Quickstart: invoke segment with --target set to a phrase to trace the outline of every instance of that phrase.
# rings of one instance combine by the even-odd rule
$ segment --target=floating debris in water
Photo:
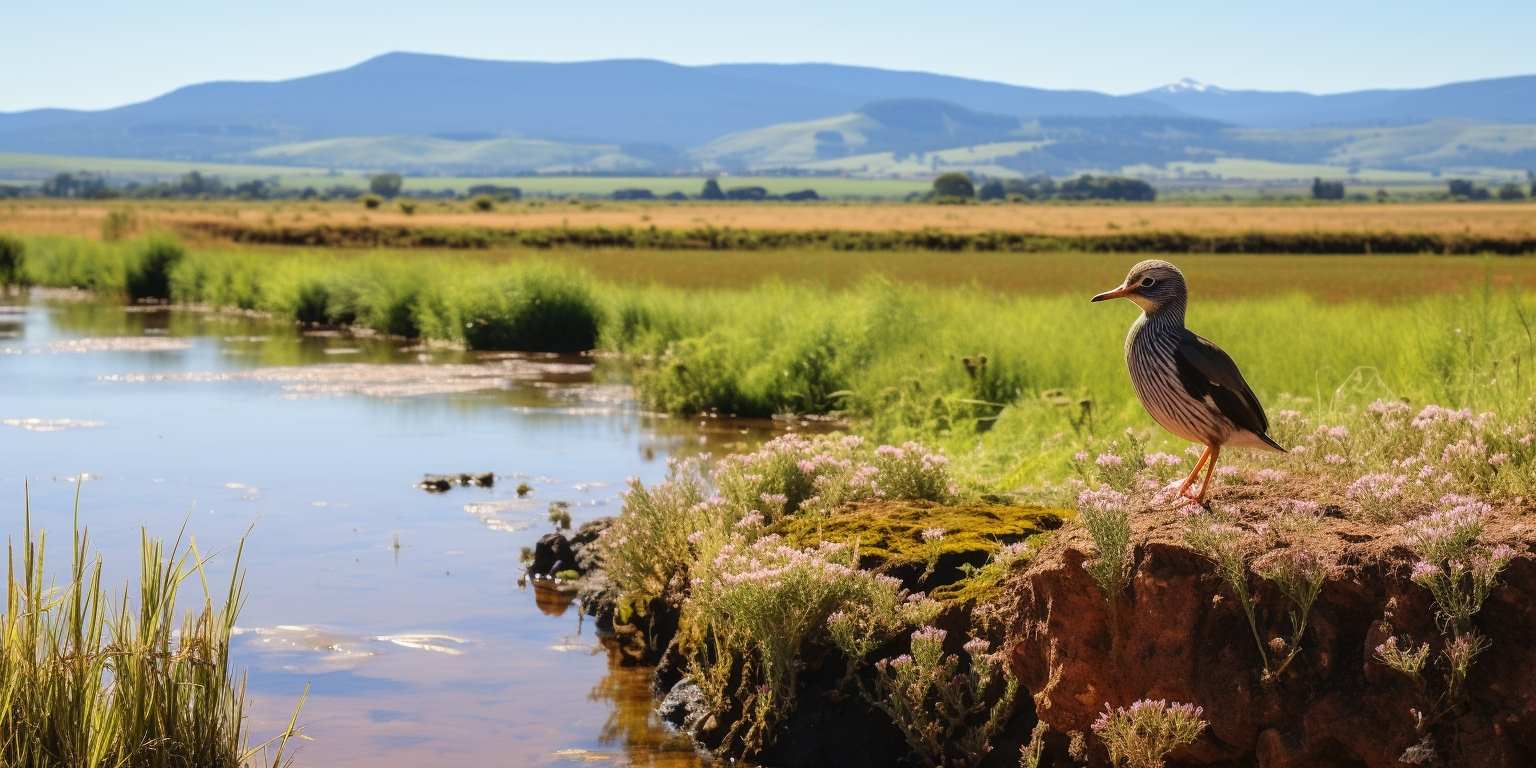
[[[509,389],[515,384],[536,383],[546,377],[587,376],[593,368],[590,363],[562,363],[507,360],[486,364],[381,364],[359,363],[271,367],[240,371],[214,372],[115,374],[99,377],[101,381],[125,383],[256,381],[280,384],[290,396],[328,396],[358,394],[377,397],[408,397]],[[628,397],[629,388],[618,388]]]
[[[136,336],[132,337],[101,337],[61,340],[42,345],[15,347],[16,346],[0,347],[0,354],[18,355],[23,354],[75,354],[109,352],[171,352],[191,349],[192,342],[177,338]]]
[[[70,429],[85,429],[100,428],[105,426],[105,422],[93,420],[61,419],[49,419],[31,417],[27,418],[11,418],[0,420],[0,424],[35,432],[52,432]]]
[[[362,353],[363,349],[355,347],[330,347],[324,349],[322,353],[329,355],[350,355]]]
[[[581,748],[559,749],[552,753],[552,757],[560,760],[590,763],[610,762],[614,760],[614,755],[600,753]]]
[[[424,476],[423,480],[416,484],[417,488],[433,493],[441,493],[446,492],[454,487],[476,487],[489,488],[494,486],[496,476],[491,472],[483,473],[465,473],[436,475],[432,474]]]
[[[464,639],[442,634],[420,633],[416,634],[403,634],[378,636],[373,639],[406,648],[457,656],[463,653],[462,649],[452,646],[461,646],[467,643]]]
[[[415,632],[370,636],[351,636],[310,625],[277,625],[272,627],[234,628],[233,634],[247,639],[252,650],[282,653],[307,652],[322,654],[322,660],[331,665],[349,665],[399,648],[456,656],[464,654],[463,647],[469,644],[468,640],[450,635],[425,632]]]
[[[535,503],[530,500],[504,500],[472,503],[464,505],[464,510],[477,518],[490,529],[501,532],[513,533],[527,529],[533,524],[532,517],[535,510]]]

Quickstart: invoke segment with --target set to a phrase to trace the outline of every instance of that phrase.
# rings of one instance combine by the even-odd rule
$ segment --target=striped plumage
[[[1143,406],[1159,424],[1177,436],[1206,446],[1206,451],[1179,491],[1183,496],[1203,468],[1207,476],[1194,500],[1202,500],[1221,448],[1228,445],[1281,451],[1285,450],[1267,435],[1268,423],[1264,410],[1232,359],[1216,345],[1184,328],[1187,288],[1181,271],[1166,261],[1150,260],[1134,265],[1121,287],[1094,297],[1093,301],[1123,297],[1143,308],[1143,315],[1132,325],[1124,346],[1132,383]]]

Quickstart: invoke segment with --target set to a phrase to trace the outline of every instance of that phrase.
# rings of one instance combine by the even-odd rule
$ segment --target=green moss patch
[[[857,545],[861,566],[900,577],[909,588],[922,589],[943,600],[971,600],[984,595],[989,585],[996,585],[1003,569],[988,566],[993,556],[1004,546],[1056,528],[1071,513],[1057,509],[976,502],[949,504],[926,502],[892,501],[853,504],[827,515],[792,516],[778,523],[774,530],[796,546],[811,547],[825,541]],[[925,540],[923,532],[936,529],[944,531],[941,538]]]

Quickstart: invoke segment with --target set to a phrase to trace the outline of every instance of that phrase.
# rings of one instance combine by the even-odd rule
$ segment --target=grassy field
[[[368,172],[301,165],[247,164],[0,153],[0,178],[19,183],[36,183],[57,173],[86,171],[105,174],[118,181],[171,181],[193,170],[232,181],[255,179],[275,179],[281,186],[299,189],[311,186],[321,190],[337,185],[367,188]],[[406,191],[438,192],[448,190],[462,194],[475,185],[516,186],[528,195],[543,196],[589,195],[606,196],[619,189],[646,188],[661,196],[675,191],[697,196],[707,178],[703,176],[501,176],[497,177],[411,176],[405,179]],[[845,198],[896,199],[914,192],[926,192],[931,185],[923,180],[861,179],[834,177],[721,176],[722,187],[761,186],[773,194],[814,188],[822,197]]]
[[[1196,236],[1270,234],[1287,236],[1413,234],[1447,237],[1536,238],[1536,203],[1261,204],[1177,203],[1111,205],[1009,204],[959,206],[895,203],[699,203],[577,201],[532,201],[499,204],[490,212],[476,212],[464,201],[420,201],[411,215],[390,204],[371,210],[356,202],[122,201],[26,201],[0,203],[0,232],[99,236],[103,221],[114,212],[127,212],[138,231],[205,224],[297,228],[324,226],[493,229],[582,228],[685,230],[711,227],[773,232],[919,232],[972,233],[997,232],[1066,237],[1109,237],[1155,233],[1186,233]]]
[[[949,439],[974,450],[977,466],[996,476],[1016,474],[1020,462],[1048,461],[1060,472],[1072,444],[1061,435],[1104,436],[1147,421],[1130,394],[1120,348],[1133,307],[1089,304],[1086,297],[1118,282],[1133,258],[1066,253],[992,261],[962,282],[970,254],[944,261],[909,259],[888,272],[855,260],[834,277],[820,271],[846,254],[804,253],[774,271],[750,267],[745,255],[707,264],[697,254],[623,251],[533,255],[307,251],[284,249],[181,249],[163,241],[104,244],[76,238],[27,238],[23,273],[31,282],[264,311],[302,322],[363,326],[396,335],[440,339],[479,349],[576,350],[595,348],[619,354],[646,402],[661,410],[765,416],[781,413],[845,413],[875,434]],[[1180,257],[1194,287],[1191,326],[1229,349],[1271,408],[1296,395],[1314,412],[1386,396],[1507,410],[1531,407],[1536,299],[1529,262],[1515,259],[1304,257]],[[977,425],[996,427],[978,441]]]

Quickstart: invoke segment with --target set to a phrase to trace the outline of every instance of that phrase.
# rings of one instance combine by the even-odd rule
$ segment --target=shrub
[[[1091,728],[1107,748],[1111,764],[1130,768],[1162,768],[1167,755],[1177,748],[1194,742],[1206,728],[1202,708],[1189,704],[1171,703],[1161,700],[1140,700],[1130,706],[1112,709],[1106,704],[1105,710],[1093,724]]]
[[[991,750],[991,738],[999,732],[1011,714],[1019,683],[1008,674],[1007,662],[1002,653],[993,653],[985,639],[972,639],[964,645],[970,663],[962,672],[958,656],[943,653],[946,631],[926,626],[911,634],[910,654],[878,662],[876,693],[869,702],[886,713],[899,728],[915,754],[928,766],[970,768],[979,765]]]
[[[471,201],[471,206],[474,211],[481,212],[491,212],[495,207],[495,200],[491,197],[487,195],[481,195],[474,197]]]
[[[585,275],[551,268],[532,268],[499,282],[480,285],[469,289],[463,301],[462,312],[465,340],[470,348],[482,350],[516,350],[562,352],[579,352],[596,348],[601,318],[601,310]]]
[[[409,216],[414,214],[417,209],[417,204],[413,202],[400,201],[397,205],[402,214]]]
[[[101,237],[103,241],[110,242],[119,241],[132,232],[136,225],[134,212],[130,209],[118,209],[109,212],[103,221],[101,229]]]
[[[361,197],[364,207],[371,210],[378,209],[382,204],[383,198],[375,194],[369,194]]]
[[[1096,556],[1082,565],[1104,594],[1113,618],[1118,598],[1128,584],[1132,558],[1128,509],[1125,495],[1109,490],[1094,492],[1085,492],[1078,499],[1080,520],[1094,542]]]
[[[135,301],[148,300],[167,300],[171,298],[171,274],[186,257],[185,249],[175,240],[165,237],[155,237],[143,242],[130,259],[127,266],[124,286],[130,299]]]
[[[739,533],[711,559],[700,563],[701,569],[693,580],[683,619],[694,634],[688,646],[689,670],[718,718],[738,705],[742,714],[727,730],[721,747],[749,757],[771,741],[774,727],[793,710],[803,647],[809,639],[820,635],[835,612],[859,606],[874,607],[879,613],[894,614],[906,598],[898,579],[858,569],[858,554],[844,545],[826,543],[815,549],[796,549],[773,535],[753,541]]]
[[[25,244],[21,240],[8,235],[0,234],[0,287],[25,284],[26,280]]]

